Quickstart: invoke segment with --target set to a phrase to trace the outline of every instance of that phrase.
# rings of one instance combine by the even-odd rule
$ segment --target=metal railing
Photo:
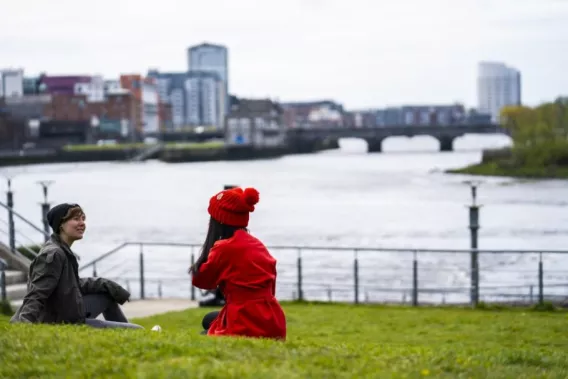
[[[47,187],[52,182],[46,181],[38,183],[43,187],[44,201],[41,205],[41,219],[43,223],[43,229],[37,226],[31,221],[19,213],[14,208],[14,195],[11,189],[11,180],[8,180],[8,190],[6,194],[6,203],[0,201],[0,207],[6,211],[6,219],[0,218],[0,240],[6,238],[7,244],[11,251],[15,254],[19,254],[18,249],[24,250],[32,257],[38,255],[30,247],[45,242],[50,236],[49,229],[45,215],[46,215],[49,209],[49,204],[47,201]],[[39,236],[42,241],[37,241]],[[1,211],[0,214],[5,214]]]
[[[451,303],[476,304],[480,301],[539,303],[568,300],[568,250],[519,250],[415,249],[370,247],[304,246],[276,246],[267,246],[278,262],[277,296],[283,299],[332,301],[409,303],[413,305]],[[201,245],[192,243],[150,242],[139,241],[124,243],[82,266],[80,272],[91,269],[93,276],[102,276],[116,280],[137,293],[133,295],[143,299],[150,297],[188,297],[195,301],[197,289],[192,286],[188,268],[196,259]],[[476,252],[479,262],[476,272],[472,272],[470,262],[471,252]],[[137,259],[133,259],[132,248],[136,250]],[[480,279],[475,282],[471,281],[472,275]],[[551,267],[545,271],[545,262]]]
[[[0,258],[0,300],[4,302],[5,301],[7,301],[7,287],[5,270],[7,267],[7,262],[4,260]]]
[[[11,251],[16,254],[18,248],[24,249],[24,250],[34,257],[38,254],[29,247],[43,243],[51,235],[35,225],[30,221],[3,202],[0,202],[0,207],[4,208],[8,213],[7,220],[0,218],[0,235],[4,235],[7,239]],[[16,224],[20,224],[19,223],[28,228],[28,232],[24,232],[22,227],[16,228]],[[44,239],[40,242],[35,238],[39,234]],[[31,238],[29,231],[30,231],[37,235]]]
[[[372,247],[306,246],[269,246],[269,250],[278,262],[277,297],[284,299],[363,302],[401,302],[416,305],[430,303],[467,303],[475,305],[480,301],[498,301],[531,303],[548,301],[565,301],[568,297],[568,250],[500,250],[478,249],[479,206],[476,202],[476,188],[472,186],[473,203],[469,206],[471,239],[471,249],[431,249]],[[201,245],[196,243],[139,241],[125,242],[81,267],[81,272],[91,268],[93,276],[104,276],[122,283],[141,299],[152,297],[189,297],[196,301],[198,290],[192,286],[188,268],[196,260]],[[0,202],[0,206],[7,210],[8,219],[4,221],[0,217],[0,234],[5,233],[8,237],[12,251],[16,252],[16,245],[25,246],[26,250],[35,255],[28,246],[39,238],[49,238],[45,215],[50,206],[47,200],[47,182],[42,182],[44,198],[41,210],[43,230],[15,211],[9,185],[7,204]],[[131,248],[136,248],[137,259],[133,259]],[[24,233],[21,227],[27,227],[30,233]]]

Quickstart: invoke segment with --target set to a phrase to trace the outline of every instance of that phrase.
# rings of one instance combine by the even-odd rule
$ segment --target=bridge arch
[[[323,148],[336,148],[338,139],[348,138],[361,139],[367,142],[368,152],[383,152],[383,142],[390,137],[403,137],[412,138],[416,136],[428,136],[439,141],[439,151],[453,151],[456,139],[462,136],[472,134],[507,134],[507,130],[495,124],[459,124],[461,125],[438,126],[428,125],[412,126],[404,125],[385,127],[363,128],[295,128],[287,131],[288,142],[296,151],[316,151]]]
[[[421,135],[419,136],[392,136],[382,137],[364,138],[367,144],[367,153],[378,153],[383,152],[384,142],[389,139],[396,138],[404,137],[408,140],[412,139],[416,137],[426,137],[429,139],[438,140],[438,146],[439,151],[446,152],[453,151],[454,147],[454,141],[459,137],[449,136],[431,136]]]

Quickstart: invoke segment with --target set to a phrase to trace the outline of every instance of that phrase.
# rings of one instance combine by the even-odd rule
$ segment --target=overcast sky
[[[338,101],[350,109],[408,104],[462,102],[469,106],[476,106],[476,71],[479,60],[502,61],[521,70],[523,77],[523,100],[530,105],[552,99],[561,94],[568,95],[568,0],[199,0],[97,0],[0,0],[0,67],[24,67],[26,74],[101,74],[110,79],[122,73],[146,73],[149,67],[165,71],[187,70],[186,47],[205,41],[224,44],[229,48],[229,84],[231,93],[247,97],[271,97],[285,102],[326,98]]]

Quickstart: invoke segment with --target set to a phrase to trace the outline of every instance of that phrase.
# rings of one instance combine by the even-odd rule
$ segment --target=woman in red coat
[[[249,233],[246,228],[249,220],[249,213],[253,212],[260,196],[255,188],[242,189],[237,187],[220,192],[210,199],[208,210],[210,217],[209,228],[200,256],[190,270],[194,286],[207,290],[221,289],[227,304],[217,313],[207,315],[204,319],[204,325],[208,335],[224,335],[271,338],[285,340],[286,336],[286,321],[284,312],[275,297],[276,269],[276,260],[272,257],[263,243]],[[206,321],[213,316],[216,318],[211,322]]]

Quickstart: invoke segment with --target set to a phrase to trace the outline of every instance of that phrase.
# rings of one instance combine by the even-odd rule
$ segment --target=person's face
[[[61,233],[67,237],[69,241],[73,241],[82,239],[86,229],[86,225],[85,221],[86,219],[85,214],[80,210],[74,209],[70,210],[71,217],[61,225]]]

